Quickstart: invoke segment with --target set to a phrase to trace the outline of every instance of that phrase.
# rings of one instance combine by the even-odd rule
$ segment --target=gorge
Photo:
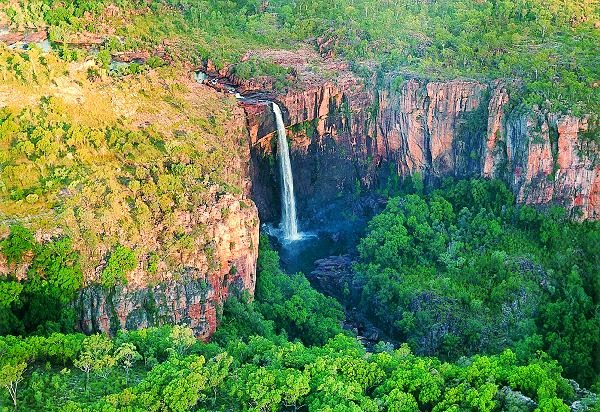
[[[593,1],[554,0],[0,0],[0,410],[52,411],[449,412],[594,412],[600,409],[600,13]]]
[[[178,210],[173,200],[164,197],[166,215],[177,224],[169,227],[158,224],[143,237],[137,233],[137,214],[144,210],[142,203],[152,201],[152,175],[140,165],[136,176],[122,166],[113,169],[126,171],[114,184],[121,188],[122,197],[111,197],[112,210],[121,210],[127,231],[109,219],[103,231],[122,244],[139,251],[137,264],[117,293],[104,291],[97,283],[112,252],[109,244],[96,251],[85,244],[90,238],[86,213],[75,217],[82,229],[68,230],[86,260],[83,277],[86,286],[77,299],[78,326],[83,332],[108,331],[182,321],[193,327],[198,336],[208,338],[216,329],[219,307],[231,293],[242,290],[252,293],[255,285],[259,222],[280,225],[289,240],[299,236],[296,213],[303,217],[302,230],[319,235],[295,248],[280,249],[285,268],[311,273],[315,259],[352,252],[369,219],[384,208],[386,198],[408,184],[433,189],[446,178],[499,178],[508,184],[519,203],[541,206],[560,204],[576,219],[597,219],[599,212],[600,175],[595,142],[584,137],[592,130],[586,117],[545,113],[540,109],[518,106],[519,90],[506,81],[482,82],[465,80],[429,81],[413,77],[363,78],[353,73],[343,61],[325,58],[303,49],[296,51],[271,51],[269,56],[295,73],[294,86],[282,92],[275,89],[268,76],[250,81],[235,78],[232,65],[218,70],[208,61],[202,69],[216,85],[225,82],[246,98],[237,99],[228,87],[216,92],[211,80],[183,79],[188,89],[181,98],[201,109],[196,116],[213,116],[228,126],[216,140],[231,146],[223,177],[241,190],[228,194],[214,186],[199,200],[190,197],[188,210]],[[51,93],[58,98],[65,98],[64,90],[76,89],[78,80],[66,78]],[[191,139],[198,130],[192,122],[173,137],[159,139]],[[161,124],[174,124],[180,113],[165,105]],[[159,252],[164,258],[157,260],[163,277],[155,281],[148,268]],[[17,267],[3,263],[2,272],[27,273],[28,260]],[[182,161],[177,157],[162,159],[164,174],[170,177],[169,165]],[[93,100],[85,96],[67,103],[91,108]],[[40,227],[35,234],[36,239],[51,239],[54,232]],[[174,243],[170,252],[161,249],[165,237],[186,243]],[[107,105],[111,111],[122,110],[122,102],[115,100]],[[323,74],[333,71],[339,75],[334,82]],[[137,199],[135,209],[128,206],[128,195]],[[145,122],[157,122],[155,114],[147,113]],[[201,99],[211,104],[209,109],[202,108]],[[136,188],[138,184],[147,185],[144,192]],[[152,211],[159,217],[165,212],[161,209]],[[62,199],[79,203],[79,197]],[[93,124],[92,120],[83,119],[83,124]],[[148,98],[140,91],[141,102]]]

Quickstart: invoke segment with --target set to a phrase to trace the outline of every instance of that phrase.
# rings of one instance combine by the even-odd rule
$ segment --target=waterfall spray
[[[278,153],[282,186],[281,190],[282,216],[281,227],[285,241],[290,241],[299,240],[301,237],[298,231],[298,225],[297,221],[292,169],[289,154],[289,149],[287,139],[287,135],[280,108],[274,101],[272,105],[276,120],[278,137]]]

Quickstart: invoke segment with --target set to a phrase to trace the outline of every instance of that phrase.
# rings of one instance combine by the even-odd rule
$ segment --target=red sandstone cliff
[[[338,191],[350,189],[356,178],[368,187],[378,180],[378,170],[385,165],[392,165],[398,175],[405,176],[420,173],[427,179],[435,180],[446,176],[502,178],[511,186],[520,202],[530,204],[558,203],[582,219],[596,219],[600,217],[599,189],[600,185],[600,167],[595,160],[599,149],[581,138],[580,133],[588,128],[587,120],[568,116],[543,114],[536,110],[521,113],[510,109],[510,97],[505,84],[499,81],[488,84],[474,81],[457,80],[441,82],[429,82],[413,78],[371,86],[354,76],[342,65],[339,69],[338,82],[313,76],[307,81],[299,80],[300,86],[276,97],[284,108],[286,122],[289,126],[295,177],[307,196],[318,196],[319,191],[329,189],[301,181],[306,168],[311,169],[309,178],[314,182],[321,180]],[[274,128],[269,106],[263,105],[246,105],[246,110],[251,138],[257,153],[270,151]],[[352,163],[353,167],[339,167],[342,162]],[[303,66],[297,72],[309,69]]]
[[[243,290],[253,294],[256,280],[256,263],[258,255],[259,227],[256,207],[252,201],[231,195],[226,195],[207,206],[202,207],[192,213],[184,214],[178,217],[190,231],[200,227],[206,227],[208,239],[212,239],[209,249],[199,244],[188,253],[172,257],[183,270],[171,271],[163,267],[162,279],[153,285],[118,285],[114,291],[108,291],[98,285],[92,285],[83,290],[76,305],[80,313],[79,328],[85,332],[101,331],[112,332],[123,329],[133,329],[163,324],[184,324],[192,328],[198,337],[207,338],[215,331],[218,321],[219,312],[224,302],[231,293],[238,293]]]

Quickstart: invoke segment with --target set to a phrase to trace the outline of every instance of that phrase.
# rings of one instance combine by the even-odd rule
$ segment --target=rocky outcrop
[[[178,262],[177,271],[169,270],[165,265],[160,268],[160,276],[152,285],[145,282],[120,285],[110,290],[94,283],[82,290],[75,304],[76,309],[79,313],[78,328],[87,333],[99,331],[113,333],[122,329],[130,329],[167,324],[184,324],[193,329],[198,337],[206,339],[215,331],[220,310],[228,296],[245,291],[253,295],[256,279],[256,263],[258,252],[259,228],[256,206],[249,200],[242,200],[232,195],[226,195],[215,203],[179,217],[190,231],[205,228],[207,232],[204,238],[212,240],[207,244],[198,243],[187,254],[181,253],[170,258]]]
[[[139,63],[145,63],[151,56],[149,52],[145,51],[138,51],[134,52],[124,52],[114,53],[112,56],[112,60],[116,62],[126,63],[130,63],[134,62]]]
[[[571,403],[570,407],[571,411],[576,412],[583,412],[593,410],[594,407],[598,405],[599,397],[597,394],[590,391],[584,388],[581,388],[579,384],[575,381],[570,379],[566,380],[573,389],[575,396],[575,400]]]
[[[354,274],[352,266],[355,262],[350,255],[342,255],[340,256],[332,256],[321,259],[314,262],[315,268],[309,275],[310,280],[317,284],[318,289],[329,296],[333,296],[339,301],[345,304],[356,304],[360,298],[360,293],[363,285],[358,282]]]
[[[348,73],[347,67],[340,67],[339,82],[313,79],[298,89],[276,97],[283,109],[291,143],[293,169],[298,193],[311,200],[299,203],[308,215],[339,193],[353,192],[359,183],[362,188],[389,186],[390,178],[421,175],[427,184],[433,184],[445,177],[472,177],[501,178],[511,186],[519,202],[536,205],[554,203],[564,206],[574,217],[597,220],[600,216],[599,190],[600,186],[600,165],[596,160],[599,149],[592,143],[587,143],[581,134],[590,128],[586,119],[542,113],[535,108],[518,110],[512,107],[508,84],[501,81],[489,83],[461,80],[434,82],[402,77],[380,80],[375,86]],[[272,152],[274,129],[269,106],[256,104],[246,108],[255,161],[259,163]],[[255,176],[256,187],[277,187],[276,176]],[[277,192],[255,195],[260,207],[263,197],[270,204],[277,201]]]
[[[28,44],[39,44],[47,40],[48,36],[46,31],[36,31],[27,33],[23,32],[9,32],[7,29],[5,33],[0,29],[0,43],[4,43],[8,46],[13,46],[19,44],[27,45]]]

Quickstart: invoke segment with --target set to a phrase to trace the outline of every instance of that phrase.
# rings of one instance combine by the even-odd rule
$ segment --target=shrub
[[[33,250],[34,244],[34,239],[32,233],[26,228],[20,225],[13,225],[10,229],[10,233],[8,237],[0,243],[0,247],[9,264],[16,263],[20,263],[24,254],[28,251]]]
[[[118,283],[127,283],[127,274],[137,266],[137,258],[132,250],[122,245],[118,244],[110,255],[108,259],[106,267],[102,271],[101,279],[102,285],[108,288],[112,288]]]

